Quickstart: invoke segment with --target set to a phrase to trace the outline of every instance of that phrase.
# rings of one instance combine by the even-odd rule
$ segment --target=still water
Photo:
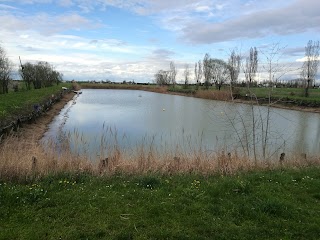
[[[155,147],[160,151],[174,151],[178,149],[185,151],[192,151],[200,148],[206,151],[236,151],[240,153],[252,154],[254,147],[257,153],[261,155],[264,148],[267,156],[271,156],[283,152],[294,154],[305,153],[312,155],[319,155],[320,137],[320,115],[316,113],[311,113],[271,108],[262,107],[239,104],[148,92],[132,90],[102,90],[84,89],[82,94],[75,97],[73,101],[70,101],[53,121],[43,139],[45,141],[50,139],[57,143],[68,141],[72,149],[80,154],[84,152],[88,153],[92,156],[100,156],[102,150],[107,152],[107,147],[116,144],[123,149],[133,149],[142,145]]]

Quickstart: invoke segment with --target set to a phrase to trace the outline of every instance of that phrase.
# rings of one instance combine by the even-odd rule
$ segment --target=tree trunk
[[[308,89],[309,91],[310,79],[307,80],[307,85],[305,89],[305,97],[309,97],[309,93]]]

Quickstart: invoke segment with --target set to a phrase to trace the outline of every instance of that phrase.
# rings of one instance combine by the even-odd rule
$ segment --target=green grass
[[[118,239],[320,239],[320,172],[318,168],[307,168],[309,169],[294,170],[254,172],[232,176],[212,176],[190,175],[158,176],[131,176],[95,177],[88,175],[65,175],[50,176],[38,181],[26,183],[0,183],[0,239],[60,239]]]
[[[65,83],[57,85],[51,87],[38,89],[33,89],[29,91],[23,90],[16,92],[10,92],[7,94],[0,94],[0,120],[7,118],[14,114],[20,113],[32,109],[32,104],[39,103],[51,96],[51,95],[60,91],[62,86],[71,87],[72,84]]]
[[[311,103],[320,104],[320,89],[309,89],[309,97],[304,97],[304,89],[302,88],[273,88],[271,94],[272,92],[272,98],[275,99],[279,99],[292,100],[297,102],[297,103],[301,102],[306,104]],[[271,90],[270,88],[251,88],[251,91],[259,98],[266,98],[268,97]],[[247,93],[247,89],[245,88],[241,88],[240,93],[243,97]]]

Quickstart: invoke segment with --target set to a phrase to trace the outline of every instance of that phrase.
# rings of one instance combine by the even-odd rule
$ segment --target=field
[[[71,87],[71,84],[65,83],[50,87],[38,89],[33,89],[29,91],[23,90],[16,92],[11,91],[7,94],[0,94],[0,121],[11,116],[15,114],[20,114],[27,111],[32,110],[32,104],[40,103],[45,100],[51,97],[51,95],[56,93],[62,90],[61,87]]]
[[[309,102],[315,101],[319,103],[320,103],[320,89],[309,89],[309,96],[308,98],[304,97],[304,89],[302,88],[272,88],[274,89],[266,88],[252,88],[251,91],[252,92],[259,98],[268,98],[270,92],[273,99],[288,99],[304,101],[311,101]],[[245,88],[240,89],[241,96],[245,96],[246,92],[247,92]]]
[[[244,174],[239,173],[231,176],[212,175],[208,176],[191,174],[175,175],[143,175],[139,176],[121,175],[98,177],[94,177],[88,174],[62,174],[51,176],[47,176],[39,180],[20,183],[0,181],[0,239],[187,239],[320,239],[320,196],[319,192],[320,180],[320,172],[318,168],[306,168],[298,170],[291,169],[268,171],[257,171]]]

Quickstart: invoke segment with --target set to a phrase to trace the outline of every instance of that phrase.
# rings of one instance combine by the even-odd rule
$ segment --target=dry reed
[[[219,91],[203,90],[198,90],[195,94],[194,96],[198,98],[214,100],[228,101],[231,100],[231,96],[230,91],[223,90]]]
[[[273,161],[261,161],[257,163],[246,157],[235,152],[225,153],[224,151],[216,152],[204,151],[200,149],[192,152],[173,151],[160,152],[153,146],[142,146],[129,150],[125,150],[116,145],[109,148],[109,155],[93,161],[89,156],[76,154],[66,147],[62,150],[53,145],[48,146],[40,145],[37,141],[27,142],[19,141],[18,137],[8,137],[0,146],[0,180],[23,181],[40,178],[46,175],[64,173],[87,173],[98,176],[105,175],[110,176],[121,173],[122,174],[138,175],[149,174],[170,174],[191,173],[207,175],[214,174],[230,175],[242,171],[283,168],[292,167],[303,167],[313,165],[319,165],[320,161],[319,157],[307,157],[300,155],[294,155],[281,160],[277,159]]]

